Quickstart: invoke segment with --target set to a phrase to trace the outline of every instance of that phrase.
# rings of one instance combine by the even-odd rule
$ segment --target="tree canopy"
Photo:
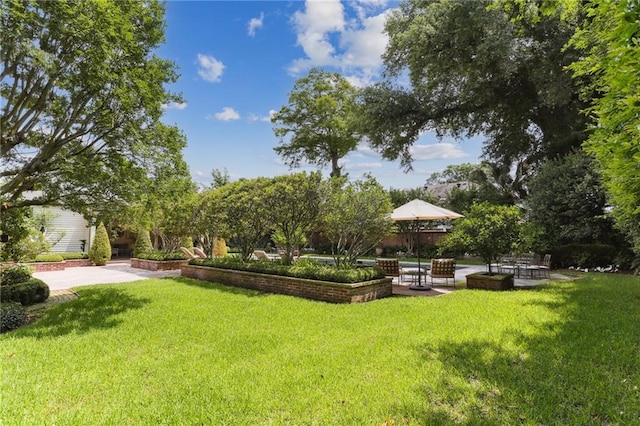
[[[0,93],[3,102],[0,126],[2,134],[0,180],[0,194],[3,210],[28,205],[58,204],[76,211],[122,205],[144,190],[149,178],[157,179],[156,166],[160,163],[179,162],[185,142],[176,129],[159,123],[163,105],[180,98],[164,89],[164,85],[176,81],[175,65],[156,56],[153,51],[164,39],[164,6],[156,0],[90,1],[85,0],[40,2],[24,0],[7,0],[0,3],[0,14],[2,63]],[[41,195],[31,199],[22,198],[23,193],[37,189]]]
[[[587,7],[588,18],[572,40],[571,45],[588,53],[580,60],[570,65],[577,79],[588,77],[590,82],[583,92],[583,97],[593,100],[593,105],[586,112],[596,121],[585,145],[585,150],[595,156],[602,170],[604,180],[618,225],[631,239],[636,253],[640,253],[640,65],[640,6],[637,1],[622,0],[614,2],[605,0],[592,0]]]
[[[276,137],[280,138],[280,145],[274,148],[290,167],[298,167],[305,160],[320,167],[331,164],[331,177],[340,177],[341,167],[338,162],[344,156],[355,149],[360,139],[354,121],[356,89],[340,74],[326,72],[314,67],[308,75],[297,80],[289,96],[289,104],[281,108],[271,119]]]
[[[539,9],[538,4],[529,2],[500,2],[469,0],[406,0],[389,16],[385,28],[390,40],[384,55],[387,80],[364,89],[360,97],[363,130],[373,147],[388,159],[400,158],[402,167],[410,171],[412,159],[409,149],[423,131],[433,130],[441,137],[448,135],[456,138],[483,135],[487,137],[484,153],[487,158],[504,165],[517,164],[519,174],[527,174],[531,166],[545,158],[568,152],[585,140],[586,118],[579,113],[586,105],[579,99],[577,83],[564,68],[578,57],[575,49],[565,47],[575,28],[575,22],[562,18],[562,3],[550,13]],[[410,85],[402,84],[407,73]]]
[[[607,201],[600,174],[592,158],[579,150],[560,159],[549,160],[544,163],[530,183],[530,193],[526,203],[528,218],[543,231],[540,237],[542,247],[547,251],[553,248],[572,243],[590,244],[595,242],[617,244],[616,237],[620,235],[614,231],[611,220],[606,216]]]

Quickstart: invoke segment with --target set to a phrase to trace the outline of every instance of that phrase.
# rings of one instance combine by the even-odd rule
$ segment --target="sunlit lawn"
[[[262,424],[372,425],[393,424],[639,424],[640,416],[640,277],[595,274],[583,279],[529,291],[495,292],[461,290],[442,297],[395,297],[359,305],[336,305],[237,289],[185,279],[165,279],[79,289],[80,299],[50,308],[46,315],[30,326],[0,336],[1,380],[0,424],[114,425],[161,424],[251,425]]]

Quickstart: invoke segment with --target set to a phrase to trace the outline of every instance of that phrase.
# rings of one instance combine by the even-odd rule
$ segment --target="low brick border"
[[[87,259],[68,259],[64,262],[66,262],[66,267],[81,267],[92,266],[91,260]]]
[[[131,258],[131,267],[153,271],[175,270],[180,269],[184,265],[188,264],[188,260],[175,260],[159,261],[144,259],[135,258]]]
[[[270,293],[275,293],[334,303],[360,303],[392,296],[392,278],[386,278],[357,283],[347,284],[265,274],[204,266],[184,265],[181,269],[181,275],[187,277],[205,281],[215,282],[236,287],[240,287]]]

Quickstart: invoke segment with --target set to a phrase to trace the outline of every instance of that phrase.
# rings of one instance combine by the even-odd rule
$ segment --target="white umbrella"
[[[417,225],[420,221],[457,219],[465,216],[452,211],[426,202],[418,199],[415,199],[395,209],[390,216],[394,221],[415,221]],[[421,289],[427,287],[423,287],[421,281],[420,248],[420,235],[418,226],[415,227],[418,230],[417,239],[418,275],[418,284],[417,288]]]

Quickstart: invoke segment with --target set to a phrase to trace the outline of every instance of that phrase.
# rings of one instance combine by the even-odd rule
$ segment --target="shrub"
[[[97,265],[105,265],[107,261],[111,258],[111,250],[108,233],[103,223],[100,222],[95,235],[93,243],[89,252],[89,258],[91,262]]]
[[[29,280],[12,285],[4,286],[0,295],[0,302],[18,302],[25,306],[43,302],[49,297],[50,291],[48,285],[41,280],[36,278],[30,278]]]
[[[551,252],[555,263],[558,266],[563,267],[576,266],[584,268],[603,267],[609,266],[615,263],[618,250],[613,245],[599,244],[570,244],[559,247]]]
[[[0,273],[0,285],[5,286],[15,285],[19,283],[28,281],[32,276],[33,270],[30,266],[22,264],[16,264],[18,265],[3,267]]]
[[[132,256],[135,258],[139,258],[142,253],[151,252],[153,251],[153,246],[151,242],[149,231],[145,229],[141,228],[138,231],[137,237],[134,246]]]
[[[223,257],[227,255],[228,251],[228,249],[226,245],[226,241],[222,238],[217,237],[215,240],[213,248],[213,256],[216,257]]]
[[[301,259],[293,265],[286,265],[281,261],[271,261],[267,260],[255,261],[242,261],[242,259],[234,257],[227,257],[223,258],[203,259],[190,259],[189,264],[201,266],[208,266],[226,269],[232,269],[250,272],[326,281],[341,283],[352,283],[384,278],[385,276],[384,271],[376,267],[348,267],[338,268],[332,265],[327,265],[311,260],[305,260]]]
[[[59,254],[47,253],[36,255],[35,262],[60,262],[64,261],[64,257]]]
[[[187,236],[188,237],[182,237],[180,240],[179,247],[184,247],[190,250],[191,251],[193,251],[194,246],[193,244],[193,240],[192,238]]]
[[[26,317],[26,311],[20,304],[11,302],[13,303],[0,303],[0,333],[7,332],[16,329],[25,323]]]
[[[90,258],[89,257],[88,253],[84,252],[64,252],[60,253],[56,253],[62,256],[64,260],[86,259]]]
[[[187,260],[187,256],[181,252],[173,252],[153,251],[141,253],[136,257],[142,259],[158,261],[183,260]]]

